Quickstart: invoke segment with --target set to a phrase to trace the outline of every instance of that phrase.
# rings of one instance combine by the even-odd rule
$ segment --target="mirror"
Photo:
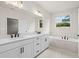
[[[39,20],[39,27],[42,28],[43,27],[43,23],[42,20]]]
[[[7,18],[7,34],[10,34],[8,35],[13,34],[17,34],[18,32],[18,20],[16,19],[11,18]]]
[[[35,24],[35,31],[39,33],[41,33],[43,30],[43,18],[39,17],[36,17]]]

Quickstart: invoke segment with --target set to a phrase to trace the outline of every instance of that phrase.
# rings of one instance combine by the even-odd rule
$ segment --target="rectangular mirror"
[[[43,23],[42,20],[39,20],[39,27],[42,28],[43,27]]]
[[[10,34],[8,35],[13,34],[17,34],[18,32],[18,20],[16,19],[11,18],[7,18],[7,34]]]

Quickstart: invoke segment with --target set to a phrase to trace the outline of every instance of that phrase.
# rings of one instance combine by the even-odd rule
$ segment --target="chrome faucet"
[[[65,34],[64,38],[63,36],[62,39],[68,40],[68,38]]]

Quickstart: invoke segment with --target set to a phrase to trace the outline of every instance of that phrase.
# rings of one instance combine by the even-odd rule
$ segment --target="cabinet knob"
[[[38,50],[35,52],[38,53],[40,51]]]
[[[20,52],[22,55],[22,48],[20,48]]]
[[[24,47],[22,47],[21,49],[20,47],[20,52],[21,54],[24,53]]]
[[[46,43],[47,42],[47,38],[45,38]]]
[[[77,35],[78,36],[79,38],[79,35]]]
[[[39,43],[35,44],[38,45],[39,45]]]
[[[39,40],[39,38],[36,39]]]
[[[24,54],[24,48],[23,46],[22,51]]]

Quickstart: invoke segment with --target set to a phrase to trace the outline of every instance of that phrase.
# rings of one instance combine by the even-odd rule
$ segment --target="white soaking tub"
[[[51,47],[56,47],[61,48],[72,51],[73,52],[78,54],[78,39],[69,38],[68,40],[64,39],[61,38],[63,37],[57,37],[49,36],[49,45],[51,45]]]

